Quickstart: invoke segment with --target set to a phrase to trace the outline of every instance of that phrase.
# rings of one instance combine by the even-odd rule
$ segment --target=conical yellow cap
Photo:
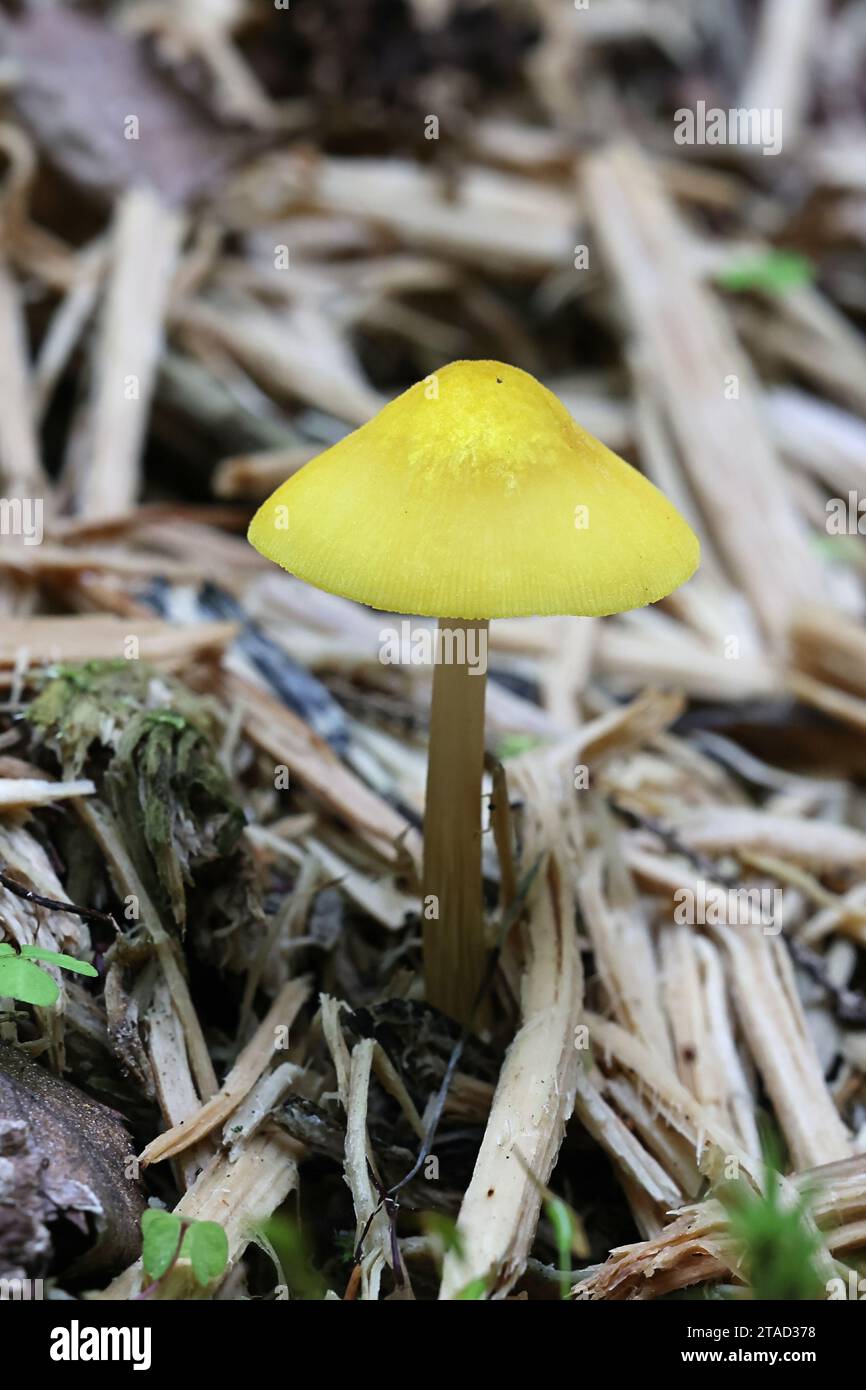
[[[642,606],[667,595],[691,576],[699,563],[699,541],[671,503],[638,472],[577,425],[556,397],[526,372],[493,361],[461,361],[449,365],[389,403],[372,420],[307,464],[263,504],[250,524],[249,540],[261,553],[317,587],[390,612],[468,619],[541,614],[603,615]]]

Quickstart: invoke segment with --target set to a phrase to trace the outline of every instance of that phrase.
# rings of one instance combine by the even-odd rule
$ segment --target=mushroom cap
[[[670,593],[692,575],[699,562],[699,540],[669,500],[636,470],[581,428],[549,390],[522,370],[492,361],[458,361],[439,370],[386,405],[374,418],[301,468],[260,507],[249,528],[249,540],[263,555],[319,588],[389,612],[467,619],[549,614],[603,615],[647,605]]]

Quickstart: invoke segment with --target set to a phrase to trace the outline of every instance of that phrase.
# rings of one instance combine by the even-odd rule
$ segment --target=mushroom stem
[[[481,797],[484,754],[484,713],[486,682],[486,640],[489,622],[440,619],[433,683],[424,832],[423,913],[423,950],[427,1000],[464,1025],[470,1022],[472,1006],[483,976],[487,951],[483,926],[481,862]]]

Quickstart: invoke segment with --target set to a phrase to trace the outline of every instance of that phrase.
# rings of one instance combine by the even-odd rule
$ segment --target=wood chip
[[[164,320],[171,280],[179,254],[183,221],[150,190],[138,187],[125,194],[118,204],[107,250],[107,280],[105,297],[92,356],[90,398],[73,430],[70,443],[79,509],[86,517],[110,516],[134,505],[139,493],[141,457],[157,366],[162,347]]]
[[[293,979],[285,985],[257,1029],[252,1041],[246,1046],[217,1093],[193,1115],[157,1137],[142,1152],[140,1162],[145,1166],[176,1155],[206,1136],[223,1123],[244,1099],[273,1057],[280,1029],[289,1029],[309,995],[309,981]]]

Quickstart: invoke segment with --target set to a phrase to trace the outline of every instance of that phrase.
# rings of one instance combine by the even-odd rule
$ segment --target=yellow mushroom
[[[262,505],[250,525],[249,540],[261,553],[315,586],[385,611],[438,617],[444,658],[435,665],[425,824],[424,897],[438,903],[438,916],[424,922],[424,963],[428,999],[463,1022],[468,1021],[486,958],[481,899],[481,792],[485,677],[465,656],[486,633],[489,618],[549,614],[604,615],[642,606],[666,596],[691,576],[699,562],[699,541],[671,503],[643,476],[581,428],[552,393],[524,371],[493,361],[462,361],[446,366],[384,407],[375,418],[301,468]]]

